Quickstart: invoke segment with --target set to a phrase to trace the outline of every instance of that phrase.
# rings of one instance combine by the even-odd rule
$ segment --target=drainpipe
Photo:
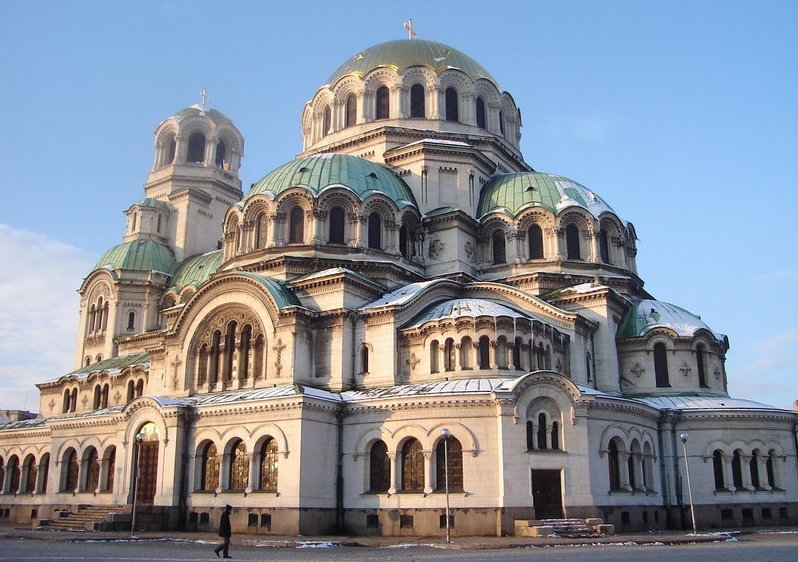
[[[344,417],[343,404],[339,404],[339,409],[336,413],[337,429],[337,451],[336,474],[336,528],[339,535],[344,534],[344,491],[343,468],[343,419]]]
[[[686,523],[685,519],[682,486],[682,482],[680,476],[678,449],[676,426],[679,418],[675,416],[672,419],[670,431],[673,460],[674,489],[676,504],[679,509],[679,528],[685,528]]]

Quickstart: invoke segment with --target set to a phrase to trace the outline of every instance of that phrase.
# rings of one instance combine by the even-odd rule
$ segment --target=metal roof
[[[386,167],[356,156],[341,154],[319,154],[296,159],[274,170],[255,183],[243,199],[247,200],[257,194],[269,194],[272,198],[293,187],[303,187],[318,195],[327,188],[343,187],[352,191],[362,200],[373,194],[381,193],[393,201],[399,209],[409,206],[417,207],[413,194],[403,180]]]
[[[678,306],[668,303],[651,299],[641,299],[633,297],[629,297],[631,305],[622,320],[617,333],[617,337],[639,337],[656,328],[669,328],[680,336],[691,337],[700,329],[706,330],[713,334],[718,341],[724,341],[725,335],[713,331],[696,315]]]
[[[122,270],[147,271],[158,271],[171,275],[177,269],[177,263],[171,249],[166,246],[151,240],[133,240],[111,248],[97,261],[94,270],[106,267]]]
[[[481,192],[477,215],[481,217],[493,211],[503,211],[512,217],[528,207],[542,207],[556,215],[568,207],[577,206],[587,210],[596,218],[603,212],[614,212],[610,206],[595,193],[586,187],[566,177],[537,172],[519,172],[493,176],[483,188]]]
[[[130,355],[113,357],[78,369],[67,374],[70,375],[86,375],[96,372],[118,372],[128,367],[135,366],[149,366],[150,362],[148,353],[144,352]]]
[[[212,274],[216,272],[221,265],[223,260],[223,250],[217,250],[188,258],[181,263],[176,271],[173,279],[171,288],[178,292],[188,285],[194,285],[196,288],[209,279]]]
[[[398,72],[413,66],[424,66],[439,74],[448,69],[458,69],[473,78],[486,78],[498,86],[497,82],[485,68],[471,57],[459,50],[439,42],[420,39],[390,41],[378,44],[358,52],[344,62],[328,79],[327,84],[332,85],[345,76],[354,75],[361,78],[376,68],[390,68]]]
[[[427,309],[409,323],[406,327],[418,327],[429,321],[443,319],[455,319],[463,317],[477,318],[485,316],[492,317],[526,318],[526,316],[504,305],[484,299],[458,298],[437,303]]]

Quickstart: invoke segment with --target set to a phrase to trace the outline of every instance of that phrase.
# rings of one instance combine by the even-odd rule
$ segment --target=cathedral
[[[14,416],[0,425],[0,521],[46,526],[81,511],[101,514],[96,528],[181,529],[212,530],[226,504],[233,505],[233,532],[265,534],[511,535],[527,521],[554,518],[600,518],[623,531],[690,527],[692,506],[698,528],[798,524],[798,413],[728,396],[725,364],[729,340],[693,313],[649,294],[637,269],[636,228],[596,192],[568,177],[537,170],[520,153],[521,110],[486,68],[464,52],[436,41],[412,38],[381,43],[352,54],[316,90],[301,112],[303,146],[295,159],[269,172],[245,190],[239,176],[245,141],[234,122],[204,100],[164,119],[154,131],[154,160],[141,197],[127,208],[122,242],[108,249],[81,283],[75,361],[67,373],[39,383],[39,414]]]

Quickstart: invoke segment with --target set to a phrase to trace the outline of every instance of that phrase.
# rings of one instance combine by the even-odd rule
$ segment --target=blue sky
[[[122,211],[143,195],[142,186],[153,161],[152,132],[160,120],[197,101],[200,88],[208,88],[209,104],[232,118],[246,138],[241,176],[245,187],[301,151],[300,118],[304,104],[346,58],[372,44],[404,37],[402,22],[411,16],[420,37],[444,42],[465,51],[487,68],[522,109],[524,157],[537,170],[566,175],[598,192],[623,219],[634,222],[639,238],[638,270],[653,296],[689,309],[732,340],[727,360],[731,394],[790,409],[798,396],[798,299],[792,289],[798,281],[794,223],[798,165],[798,3],[791,1],[679,1],[423,2],[379,3],[373,2],[127,1],[0,0],[0,104],[4,108],[0,152],[4,157],[0,217],[0,408],[39,408],[34,384],[72,371],[78,317],[76,288],[104,250],[121,242],[124,225]]]

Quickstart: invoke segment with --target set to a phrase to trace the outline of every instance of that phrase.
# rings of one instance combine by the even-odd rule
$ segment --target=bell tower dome
[[[241,182],[238,175],[244,148],[243,137],[232,121],[220,112],[206,107],[206,97],[203,89],[201,103],[184,109],[162,121],[155,130],[155,159],[144,188],[146,200],[162,202],[167,210],[160,219],[164,223],[161,234],[179,262],[189,256],[214,250],[219,247],[223,219],[227,209],[242,199]],[[128,219],[126,239],[137,239],[147,234],[141,232],[149,223],[133,215],[141,210],[135,205],[127,211]]]

